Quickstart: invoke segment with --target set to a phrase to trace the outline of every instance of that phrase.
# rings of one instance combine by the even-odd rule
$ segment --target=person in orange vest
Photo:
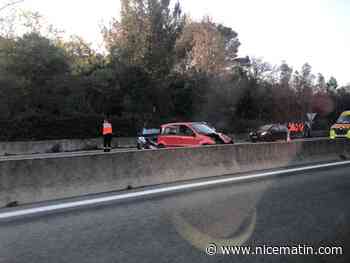
[[[113,131],[111,122],[107,119],[105,119],[103,123],[102,131],[104,140],[104,152],[110,152],[112,148],[111,145],[112,143]]]

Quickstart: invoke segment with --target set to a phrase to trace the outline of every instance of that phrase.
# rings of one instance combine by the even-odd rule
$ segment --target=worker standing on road
[[[104,152],[110,152],[112,148],[111,145],[112,143],[113,131],[111,122],[107,119],[104,119],[103,126],[103,132],[102,130],[104,141]]]

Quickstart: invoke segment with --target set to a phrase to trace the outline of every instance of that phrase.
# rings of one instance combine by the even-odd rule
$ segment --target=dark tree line
[[[325,81],[323,74],[313,75],[311,66],[307,63],[300,69],[294,69],[285,62],[276,67],[255,57],[248,60],[236,58],[241,42],[233,29],[204,17],[202,21],[193,21],[184,14],[179,3],[171,8],[169,0],[121,0],[122,5],[121,18],[113,21],[102,29],[106,52],[98,52],[82,39],[75,36],[68,40],[61,37],[59,31],[42,23],[39,15],[35,13],[23,13],[19,17],[1,17],[0,40],[0,139],[37,139],[71,137],[92,137],[98,135],[99,122],[106,115],[111,116],[116,127],[117,135],[134,135],[142,125],[154,126],[162,122],[179,121],[208,121],[229,132],[243,132],[248,129],[267,122],[284,122],[294,119],[303,119],[308,112],[316,112],[326,120],[325,127],[336,118],[339,113],[350,108],[350,86],[339,87],[335,77]],[[16,29],[22,20],[22,32],[25,26],[24,34],[18,35]]]

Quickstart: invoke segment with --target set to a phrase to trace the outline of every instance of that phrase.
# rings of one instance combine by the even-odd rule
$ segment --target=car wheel
[[[307,129],[305,137],[307,138],[311,138],[312,137],[311,134],[311,130],[309,129]]]

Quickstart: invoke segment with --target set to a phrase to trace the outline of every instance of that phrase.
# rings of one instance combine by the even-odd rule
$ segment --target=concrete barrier
[[[72,139],[58,140],[36,141],[28,141],[0,142],[0,156],[16,155],[39,154],[61,152],[68,152],[83,151],[98,150],[102,149],[102,138],[93,138],[91,139]],[[119,137],[113,139],[113,148],[136,148],[136,137]],[[231,134],[230,136],[234,138],[235,142],[244,142],[249,141],[248,134]],[[317,137],[316,135],[324,135],[328,136],[326,132],[320,132],[313,134]]]
[[[0,156],[15,155],[40,154],[47,153],[65,152],[85,151],[102,149],[103,145],[101,144],[103,143],[102,138],[94,138],[90,139],[75,139],[58,140],[36,141],[0,142]],[[126,137],[124,138],[114,138],[112,147],[116,148],[129,148],[136,147],[136,138],[131,138]]]
[[[231,145],[194,148],[170,149],[151,151],[133,151],[110,154],[86,154],[82,156],[71,157],[31,158],[23,160],[10,159],[0,161],[0,208],[13,201],[23,204],[112,191],[123,190],[129,187],[141,187],[207,177],[281,167],[327,161],[335,161],[350,156],[350,144],[346,141],[341,140],[337,141],[321,140],[304,142]]]

